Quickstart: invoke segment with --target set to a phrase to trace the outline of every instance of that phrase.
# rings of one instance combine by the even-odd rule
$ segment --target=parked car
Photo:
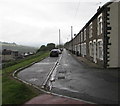
[[[63,51],[63,48],[60,48],[61,52]]]
[[[61,53],[63,52],[59,49],[57,49],[60,55]]]
[[[52,49],[50,53],[50,57],[58,57],[59,55],[59,53],[58,49]]]

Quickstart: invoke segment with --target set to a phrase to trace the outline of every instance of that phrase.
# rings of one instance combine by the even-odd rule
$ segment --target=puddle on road
[[[31,82],[33,82],[39,80],[36,78],[32,78],[28,80]]]

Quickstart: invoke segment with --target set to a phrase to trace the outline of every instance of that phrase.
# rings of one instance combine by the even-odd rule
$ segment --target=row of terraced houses
[[[76,54],[77,56],[81,56],[105,68],[119,68],[120,66],[120,51],[119,47],[120,43],[120,1],[116,2],[109,2],[104,5],[97,10],[97,12],[86,24],[73,39],[65,44],[65,47],[69,50]]]

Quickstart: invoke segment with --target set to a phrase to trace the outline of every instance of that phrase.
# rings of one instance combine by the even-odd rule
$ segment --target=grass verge
[[[11,74],[16,70],[20,68],[25,67],[27,65],[31,64],[33,62],[37,62],[41,60],[49,55],[49,52],[43,52],[39,53],[35,55],[29,57],[16,64],[3,69],[2,72],[2,104],[22,104],[26,102],[28,100],[40,94],[41,93],[36,90],[36,89],[22,83],[12,78]]]

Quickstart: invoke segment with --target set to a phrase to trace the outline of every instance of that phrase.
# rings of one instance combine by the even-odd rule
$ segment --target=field
[[[30,52],[36,52],[38,48],[26,46],[19,45],[12,43],[1,43],[0,41],[0,46],[1,48],[0,49],[3,49],[1,50],[6,49],[15,51],[19,51],[19,53]]]

